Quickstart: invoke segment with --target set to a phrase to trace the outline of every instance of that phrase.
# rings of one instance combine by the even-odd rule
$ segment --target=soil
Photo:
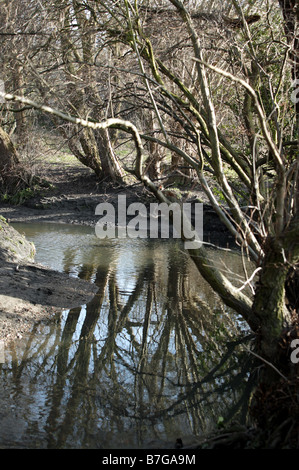
[[[19,338],[32,328],[36,322],[49,322],[59,310],[73,308],[87,303],[96,293],[96,287],[90,283],[70,278],[65,274],[52,271],[45,267],[36,264],[30,256],[32,252],[32,246],[8,225],[10,222],[50,222],[94,226],[99,219],[95,214],[95,207],[102,202],[110,202],[117,205],[117,195],[126,194],[128,204],[136,201],[146,203],[156,201],[148,191],[138,184],[127,185],[103,181],[99,182],[91,170],[75,162],[74,164],[51,164],[42,167],[42,176],[51,184],[51,188],[40,188],[35,195],[21,204],[15,205],[0,202],[0,215],[6,219],[8,223],[1,222],[5,230],[0,231],[0,255],[2,250],[0,273],[0,340],[7,342]],[[212,243],[219,244],[219,240],[227,245],[233,241],[210,206],[205,205],[204,218],[205,226],[204,239]],[[205,202],[203,194],[199,187],[191,192],[186,192],[185,197],[189,200]],[[14,246],[5,246],[5,240],[10,239]],[[15,246],[19,248],[15,254]]]
[[[122,184],[103,181],[99,182],[92,171],[80,164],[68,165],[49,165],[43,172],[43,176],[53,185],[53,189],[45,189],[40,191],[33,197],[19,205],[13,205],[0,203],[0,215],[4,216],[9,222],[48,222],[94,226],[100,218],[95,215],[95,209],[99,203],[107,202],[112,203],[117,209],[118,195],[126,195],[127,206],[134,202],[141,202],[147,205],[152,202],[158,202],[155,198],[143,185],[134,183],[130,184]],[[197,187],[187,188],[182,194],[184,202],[202,202],[204,206],[204,241],[219,246],[236,245],[233,237],[222,223],[213,209],[209,204],[205,194],[198,185]]]
[[[20,338],[31,329],[33,325],[39,322],[48,322],[55,318],[55,314],[58,310],[80,306],[93,298],[97,291],[97,287],[87,282],[69,277],[65,274],[51,270],[34,262],[35,247],[6,222],[4,218],[0,218],[0,340],[6,343]]]

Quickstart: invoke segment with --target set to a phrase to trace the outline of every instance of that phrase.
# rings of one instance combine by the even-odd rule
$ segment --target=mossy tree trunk
[[[257,319],[259,326],[257,333],[260,339],[260,354],[269,360],[274,361],[278,352],[279,343],[283,330],[288,328],[291,324],[291,317],[286,305],[285,287],[290,266],[289,262],[286,259],[282,243],[274,239],[270,239],[267,246],[258,285],[256,289],[253,305],[253,314]]]

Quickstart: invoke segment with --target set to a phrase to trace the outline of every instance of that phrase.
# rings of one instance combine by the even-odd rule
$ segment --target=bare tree
[[[15,0],[1,5],[1,13],[4,19],[0,30],[1,38],[4,44],[2,59],[5,64],[5,72],[3,78],[6,83],[6,91],[21,96],[30,96],[34,99],[41,97],[44,103],[61,108],[67,113],[97,121],[114,115],[109,96],[109,84],[113,79],[112,66],[110,71],[101,71],[94,65],[98,56],[111,57],[111,47],[105,45],[104,32],[95,20],[93,12],[88,3],[83,8],[80,2],[73,0],[48,4],[48,2],[31,2],[24,4]],[[98,177],[120,178],[124,175],[113,147],[110,134],[106,129],[97,131],[67,126],[57,119],[54,124],[65,139],[73,154],[85,165],[94,170]],[[28,110],[16,102],[9,112],[13,112],[14,130],[15,129],[14,139],[23,144],[25,137],[29,135],[30,128],[28,118]]]
[[[214,266],[208,251],[203,247],[188,252],[203,276],[224,301],[244,318],[257,337],[257,352],[267,363],[271,362],[273,366],[265,378],[274,385],[277,380],[276,370],[289,378],[297,375],[296,365],[292,364],[288,355],[291,338],[297,335],[298,314],[296,299],[289,288],[298,270],[299,254],[299,224],[298,201],[299,168],[298,145],[298,106],[294,109],[290,101],[290,83],[297,73],[297,17],[294,3],[288,2],[269,6],[267,2],[259,2],[259,15],[254,4],[247,7],[236,0],[230,1],[230,7],[220,14],[202,10],[206,2],[196,3],[195,9],[189,8],[186,2],[170,0],[159,3],[153,9],[149,2],[138,3],[125,0],[116,4],[103,1],[86,3],[83,17],[81,7],[76,1],[72,4],[76,19],[76,28],[69,18],[71,9],[62,7],[63,25],[60,36],[70,28],[73,35],[70,43],[69,35],[65,34],[61,43],[65,50],[63,57],[66,64],[67,85],[78,98],[73,108],[76,117],[39,104],[18,96],[6,95],[6,99],[37,108],[59,118],[83,127],[81,144],[95,142],[97,133],[114,127],[133,135],[137,153],[132,173],[162,201],[170,202],[167,197],[146,171],[143,142],[150,142],[177,155],[194,171],[211,204],[240,247],[256,263],[252,297],[245,294],[243,289],[234,285],[218,267]],[[130,57],[131,72],[135,79],[136,102],[141,103],[154,114],[155,130],[151,127],[140,133],[136,126],[125,120],[116,118],[98,122],[99,113],[90,114],[89,109],[96,110],[100,101],[88,86],[96,80],[86,64],[93,59],[89,54],[91,45],[88,41],[84,62],[77,56],[76,41],[80,42],[79,52],[83,54],[87,30],[80,23],[91,23],[102,30],[107,17],[105,40],[120,43],[126,56]],[[222,197],[222,201],[214,195],[206,170],[210,173]],[[175,62],[173,53],[179,58],[182,49],[184,58]],[[164,27],[171,18],[172,32]],[[261,29],[257,22],[261,16],[264,25]],[[290,54],[292,62],[290,67],[287,60]],[[202,22],[209,25],[203,31]],[[139,90],[147,94],[138,96]],[[132,116],[137,119],[137,110]],[[77,69],[72,71],[75,62]]]
[[[261,269],[253,303],[236,292],[221,274],[206,267],[208,263],[205,252],[190,253],[200,271],[224,299],[244,316],[254,331],[261,335],[261,350],[264,355],[273,358],[278,347],[278,342],[284,328],[291,325],[291,314],[285,303],[285,286],[290,269],[298,263],[297,229],[297,189],[298,161],[288,152],[283,135],[283,122],[279,122],[276,110],[277,93],[272,103],[274,83],[269,80],[269,74],[256,52],[248,22],[238,2],[234,2],[237,17],[247,43],[237,43],[235,69],[238,65],[239,77],[227,69],[216,67],[208,62],[202,41],[194,22],[194,17],[180,1],[169,1],[175,9],[162,5],[161,9],[173,18],[179,15],[185,26],[190,51],[196,63],[196,77],[197,89],[194,93],[181,71],[172,68],[165,57],[161,58],[161,52],[155,52],[154,44],[142,24],[141,10],[125,1],[127,16],[127,27],[130,32],[130,45],[136,53],[138,61],[145,60],[150,67],[152,76],[146,74],[144,67],[140,68],[142,75],[152,82],[149,86],[156,87],[155,101],[161,119],[161,110],[170,109],[169,114],[188,131],[196,151],[190,154],[170,141],[165,122],[160,121],[160,138],[143,135],[143,139],[148,139],[174,151],[194,169],[211,203],[223,221],[236,237],[237,241],[248,251]],[[219,111],[210,84],[216,77],[226,78],[228,86],[238,86],[238,92],[243,98],[244,125],[247,131],[250,156],[225,136],[219,124]],[[250,203],[244,211],[225,170],[228,164],[233,169],[241,180],[247,193],[246,200]],[[229,215],[214,196],[206,178],[204,167],[205,162],[209,163],[229,210]],[[140,179],[161,198],[165,197],[144,173],[143,168],[140,172]],[[271,184],[271,192],[265,193],[264,184]],[[268,86],[268,90],[261,96],[262,87]],[[269,163],[272,167],[270,179],[266,176],[269,172]],[[265,108],[272,105],[268,116]],[[151,14],[157,13],[149,7]]]
[[[92,132],[113,127],[129,130],[134,136],[138,152],[134,173],[162,200],[167,200],[165,196],[144,172],[141,139],[155,143],[174,152],[196,171],[199,180],[210,201],[222,220],[232,232],[238,241],[262,269],[253,302],[232,286],[217,269],[211,268],[205,251],[190,253],[201,272],[228,304],[232,306],[245,317],[252,329],[261,335],[261,350],[266,356],[273,357],[277,351],[278,341],[284,328],[291,324],[291,313],[285,302],[285,286],[290,269],[298,262],[297,227],[298,219],[298,162],[286,144],[283,129],[284,122],[280,122],[276,111],[278,98],[283,99],[285,94],[273,96],[274,83],[270,82],[265,63],[259,61],[248,23],[238,2],[234,2],[236,14],[243,26],[244,43],[240,42],[236,55],[239,75],[235,75],[227,68],[220,68],[209,63],[194,21],[194,17],[180,1],[170,0],[171,8],[166,7],[169,14],[178,21],[180,16],[189,40],[188,45],[193,61],[189,61],[182,76],[179,71],[170,68],[167,53],[164,59],[155,55],[154,47],[142,24],[140,10],[125,0],[119,14],[127,20],[123,33],[114,30],[113,34],[119,34],[122,42],[130,46],[134,52],[142,80],[146,80],[149,92],[149,98],[160,127],[161,138],[144,134],[140,136],[136,128],[126,121],[111,119],[101,125],[94,122],[94,116],[82,118],[89,108],[82,108],[84,100],[74,105],[80,117],[72,118],[67,114],[50,110],[53,115],[84,126],[86,133],[84,138]],[[219,111],[210,84],[214,77],[221,77],[221,84],[237,87],[243,101],[244,123],[247,128],[249,156],[224,134],[219,123]],[[188,153],[172,142],[167,127],[170,116],[187,132],[193,145],[193,153]],[[225,170],[229,165],[237,174],[247,192],[246,200],[252,204],[243,209]],[[204,169],[205,161],[209,164],[225,199],[229,212],[216,199],[207,181]],[[67,58],[69,54],[75,54],[74,48],[64,43],[70,40],[66,37],[62,43],[65,48],[64,58],[69,68],[67,74],[76,78],[75,84],[70,81],[68,86],[78,91],[76,87],[80,76],[72,73],[73,60]],[[92,58],[88,57],[82,63],[81,78],[85,88],[94,80],[86,65]],[[91,21],[78,10],[76,18],[81,44],[85,41],[84,31],[80,29],[80,22]],[[31,102],[21,97],[5,96],[12,100],[50,112],[48,108]],[[261,96],[262,88],[253,75],[255,62],[262,86],[269,85],[268,95]],[[196,67],[196,80],[184,82],[184,77],[193,75],[188,68],[192,62]],[[66,20],[66,9],[62,8],[64,30],[71,19]],[[274,98],[269,115],[265,112],[270,97]],[[284,79],[285,67],[283,63],[280,80]],[[264,190],[264,184],[272,186],[270,191]],[[89,41],[85,55],[90,54],[90,45]],[[105,2],[99,6],[109,11]],[[271,12],[264,11],[270,21]],[[195,90],[189,89],[196,82]],[[237,97],[233,88],[232,98]],[[168,120],[164,124],[164,115]]]

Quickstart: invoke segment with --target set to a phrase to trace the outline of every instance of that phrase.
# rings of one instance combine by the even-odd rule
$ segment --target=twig
[[[256,269],[251,276],[239,289],[236,290],[238,291],[242,291],[246,286],[246,285],[250,283],[257,273],[258,272],[263,268],[260,267]]]
[[[265,359],[261,356],[249,349],[247,346],[243,345],[243,348],[251,354],[265,363],[269,366],[275,371],[287,382],[289,382],[288,378],[283,375],[274,365]]]

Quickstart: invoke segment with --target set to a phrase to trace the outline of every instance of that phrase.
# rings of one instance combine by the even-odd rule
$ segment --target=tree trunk
[[[291,317],[286,305],[285,286],[290,266],[285,257],[282,244],[276,239],[270,239],[266,248],[261,272],[259,282],[257,286],[253,306],[253,314],[258,320],[259,328],[256,332],[259,337],[259,351],[262,356],[273,362],[277,356],[279,344],[283,330],[291,324]]]
[[[149,157],[146,163],[146,169],[145,171],[149,176],[152,181],[157,181],[161,176],[161,164],[163,157],[163,150],[157,142],[153,141],[149,141],[148,143]],[[149,111],[146,117],[147,126],[154,138],[157,132],[158,134],[160,129],[154,111]]]
[[[291,296],[286,297],[286,286],[296,285],[296,279],[292,279],[293,273],[299,262],[299,212],[297,212],[288,226],[279,238],[269,238],[265,247],[265,255],[260,276],[259,282],[257,286],[252,310],[254,315],[257,319],[260,326],[257,332],[260,338],[260,352],[273,363],[279,358],[280,352],[280,345],[283,338],[288,342],[291,340],[287,337],[290,331],[299,320],[299,314],[296,302],[297,302],[298,292],[293,301]]]
[[[7,133],[0,127],[0,167],[1,175],[6,171],[8,171],[15,167],[19,163],[19,159],[15,148]]]
[[[112,144],[110,140],[109,134],[107,129],[102,129],[97,131],[96,138],[98,152],[101,163],[102,173],[102,177],[114,179],[121,179],[124,175],[123,171],[116,155],[113,149]]]
[[[20,164],[18,155],[16,150],[11,140],[6,132],[0,127],[0,180],[1,192],[6,193],[13,193],[20,185],[23,180],[22,175],[25,173]]]
[[[123,170],[113,149],[107,129],[94,130],[90,129],[85,129],[81,130],[79,140],[77,136],[78,131],[74,137],[70,137],[69,133],[62,127],[60,131],[66,140],[67,138],[69,148],[74,155],[81,163],[95,172],[96,176],[100,179],[106,178],[115,180],[124,176]]]
[[[17,137],[17,142],[24,148],[28,139],[29,132],[28,131],[28,122],[26,122],[26,111],[24,110],[24,106],[20,103],[15,103],[16,109],[15,120],[16,124],[15,133]],[[13,70],[13,86],[16,94],[20,96],[24,97],[24,79],[22,70],[22,66],[17,63],[17,60],[12,64]]]
[[[280,7],[281,7],[284,19],[284,28],[287,39],[288,44],[290,45],[290,49],[289,54],[291,62],[292,70],[292,77],[297,87],[299,83],[299,37],[298,33],[299,15],[298,0],[279,0]],[[297,120],[297,132],[299,132],[299,99],[295,104],[296,108]]]
[[[78,1],[72,1],[73,12],[68,5],[64,7],[61,17],[61,30],[60,37],[65,77],[68,84],[66,88],[67,97],[71,105],[69,112],[78,116],[87,116],[95,121],[101,120],[104,113],[105,107],[99,89],[98,78],[95,70],[91,65],[94,60],[94,56],[98,54],[97,48],[96,29],[93,16],[87,12]],[[85,128],[79,134],[78,138],[76,134],[68,141],[69,148],[80,162],[94,171],[98,178],[118,179],[124,176],[123,170],[112,147],[110,136],[106,129],[94,130]],[[68,34],[73,21],[72,12],[76,17],[79,39],[73,44],[74,38]],[[64,131],[65,135],[70,132]]]

